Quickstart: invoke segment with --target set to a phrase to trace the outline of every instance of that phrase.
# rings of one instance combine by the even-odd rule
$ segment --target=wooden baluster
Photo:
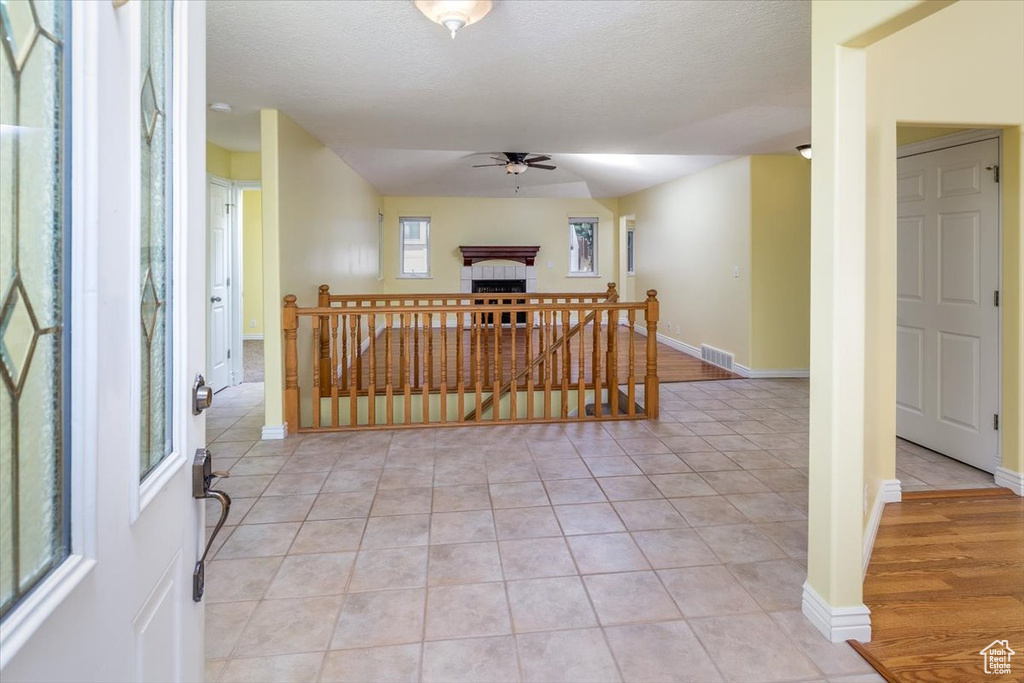
[[[619,412],[618,364],[617,353],[618,316],[618,309],[609,309],[607,313],[607,327],[606,374],[611,417],[617,417]]]
[[[543,383],[544,396],[543,417],[549,420],[552,416],[552,383],[553,375],[551,371],[552,364],[546,360],[544,363],[544,370],[542,379]],[[548,331],[546,344],[542,339],[539,350],[543,355],[548,353],[551,337],[550,331],[552,326],[553,311],[549,309],[543,310],[542,330],[546,328]],[[545,357],[551,359],[550,354]]]
[[[421,386],[420,367],[420,356],[419,352],[420,346],[420,314],[416,312],[413,316],[413,336],[414,340],[413,353],[413,385],[417,387]]]
[[[368,401],[367,405],[368,413],[368,425],[376,425],[376,399],[375,395],[376,391],[376,327],[375,314],[371,312],[368,315],[367,331],[368,335]]]
[[[509,398],[510,404],[509,421],[517,421],[518,405],[518,392],[517,365],[516,361],[518,352],[517,345],[517,325],[518,315],[514,308],[510,313],[510,328],[511,350],[509,354],[510,374],[511,384]]]
[[[412,420],[411,413],[412,404],[411,399],[412,380],[410,376],[411,370],[411,360],[408,354],[412,348],[411,343],[412,328],[411,327],[412,317],[403,314],[402,319],[402,333],[405,339],[405,344],[406,352],[402,369],[404,381],[404,407],[403,424],[410,424]]]
[[[485,315],[482,315],[480,321],[478,332],[478,334],[483,335],[483,346],[485,357],[485,361],[483,364],[484,376],[483,380],[485,384],[490,385],[490,362],[489,337],[490,335],[485,332],[484,327],[486,323],[486,319]]]
[[[356,329],[356,336],[355,347],[356,351],[355,358],[355,381],[357,390],[363,389],[363,371],[362,367],[363,361],[363,343],[362,339],[363,331],[363,324],[362,326],[363,317],[361,313],[358,309],[362,307],[360,302],[357,302],[356,307],[357,308],[356,315],[357,319],[360,323]],[[368,329],[367,334],[369,335],[373,333]]]
[[[501,355],[500,351],[502,326],[501,323],[501,311],[492,312],[494,347],[494,367],[492,393],[492,419],[497,422],[500,418],[500,400],[501,374]]]
[[[447,359],[448,346],[447,341],[447,323],[448,313],[442,314],[440,329],[440,404],[440,421],[443,423],[447,422],[447,394],[448,390]]]
[[[352,380],[351,374],[350,376],[349,395],[350,410],[349,425],[353,427],[358,425],[358,382]],[[358,315],[348,315],[349,319],[350,339],[356,339],[356,331],[360,323]],[[357,366],[359,355],[359,346],[353,342],[351,349],[351,362],[353,366]]]
[[[348,336],[348,326],[342,323],[341,328],[341,357],[342,361],[340,370],[341,378],[341,386],[342,390],[347,391],[350,381],[350,371],[347,360],[348,356],[349,337]],[[334,372],[339,372],[336,368]]]
[[[313,429],[319,429],[321,426],[320,417],[321,377],[321,371],[323,364],[323,359],[321,355],[322,349],[321,324],[322,316],[312,316],[313,334],[312,338],[314,350],[313,357],[313,378],[312,407]]]
[[[601,378],[601,337],[600,333],[601,327],[601,317],[600,304],[595,303],[593,312],[594,316],[592,335],[592,354],[591,365],[592,381],[594,389],[594,417],[599,419],[602,415],[602,404],[601,391],[602,387]]]
[[[429,423],[430,411],[429,398],[430,384],[429,380],[421,382],[422,390],[422,421],[425,425]],[[422,345],[423,357],[422,367],[426,369],[432,361],[428,354],[429,345],[425,339]],[[425,312],[423,315],[424,333],[427,335],[431,334],[431,314]]]
[[[482,324],[482,313],[478,310],[473,313],[475,320],[476,333],[475,338],[476,342],[475,381],[475,386],[476,400],[474,413],[476,422],[480,422],[482,418],[482,378],[483,380],[482,370],[481,337],[484,336],[481,328]]]
[[[635,378],[635,329],[636,309],[630,308],[627,315],[628,323],[628,375],[627,380],[628,390],[628,416],[635,416],[635,388],[636,383]]]
[[[562,333],[563,341],[561,348],[563,353],[562,362],[562,383],[561,406],[561,417],[568,420],[569,410],[569,389],[570,383],[571,363],[569,350],[570,346],[569,332],[570,328],[570,311],[566,309],[561,310]]]
[[[541,356],[541,361],[538,367],[538,376],[540,384],[544,384],[549,364],[550,356],[545,354],[546,348],[546,333],[550,322],[547,310],[541,310],[539,318],[538,341],[538,352]]]
[[[659,382],[657,372],[657,341],[656,337],[659,318],[659,304],[656,290],[652,289],[647,291],[646,310],[647,340],[645,390],[645,416],[649,419],[657,419],[659,415]]]
[[[586,403],[585,351],[585,310],[581,307],[578,312],[578,322],[579,326],[578,339],[578,357],[577,361],[578,373],[577,419],[586,419],[585,407]]]
[[[339,394],[338,377],[337,368],[340,360],[343,365],[345,360],[343,355],[339,355],[339,347],[338,328],[341,315],[330,315],[331,329],[330,382],[331,404],[331,423],[332,427],[337,427],[340,425],[339,408]]]
[[[330,351],[329,322],[327,316],[322,316],[319,325],[318,347],[314,357],[319,359],[319,364],[320,390],[322,395],[326,395],[330,392],[331,376],[333,372],[331,366]],[[324,284],[319,287],[318,298],[318,308],[329,308],[330,302],[329,286]]]
[[[458,413],[457,420],[461,422],[464,418],[466,414],[465,407],[465,381],[464,359],[463,342],[465,338],[464,321],[463,313],[460,310],[457,314],[456,337],[456,366]],[[470,335],[470,343],[472,343],[472,338]]]
[[[399,346],[399,371],[404,365],[407,352],[405,330],[405,313],[399,315],[399,326],[398,330]],[[400,378],[402,391],[404,391],[407,378],[403,374]]]
[[[526,381],[527,401],[527,420],[533,420],[535,410],[534,401],[534,383],[535,369],[533,365],[533,335],[535,315],[535,311],[530,310],[527,315],[526,337],[525,366],[529,371]]]
[[[427,350],[425,355],[426,375],[426,383],[428,388],[434,387],[434,364],[433,341],[433,328],[432,323],[433,313],[427,313],[425,325],[426,345]]]
[[[394,424],[393,358],[392,348],[393,314],[387,312],[386,316],[385,337],[385,373],[386,425],[390,426]]]
[[[298,376],[297,331],[298,319],[295,295],[287,295],[284,299],[284,307],[282,319],[285,344],[285,374],[284,397],[285,418],[286,426],[289,432],[296,433],[300,428],[300,406]]]

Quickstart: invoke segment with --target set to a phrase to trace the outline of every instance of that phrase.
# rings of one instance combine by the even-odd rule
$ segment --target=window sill
[[[434,279],[433,276],[427,275],[397,275],[396,279],[424,280],[430,280]]]
[[[601,277],[601,275],[597,273],[568,273],[566,277],[573,278],[592,278],[596,279]]]

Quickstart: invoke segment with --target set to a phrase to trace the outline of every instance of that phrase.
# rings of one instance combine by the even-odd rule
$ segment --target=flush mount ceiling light
[[[810,144],[804,144],[796,147],[796,150],[806,159],[810,160],[812,157],[812,150]]]
[[[445,27],[450,31],[453,40],[458,30],[480,20],[492,9],[492,0],[414,0],[415,6],[429,19]]]
[[[214,112],[221,113],[229,113],[233,110],[230,104],[222,102],[214,102],[209,105],[209,109]]]

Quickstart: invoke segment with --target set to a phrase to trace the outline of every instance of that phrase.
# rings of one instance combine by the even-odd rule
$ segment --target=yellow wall
[[[619,199],[620,215],[635,215],[636,245],[635,291],[639,293],[658,288],[661,305],[660,333],[697,348],[703,343],[734,353],[736,363],[750,366],[750,244],[751,209],[750,200],[750,157],[744,157]],[[740,278],[733,278],[733,266],[740,267]]]
[[[231,153],[230,151],[207,141],[206,147],[207,151],[206,158],[206,164],[207,172],[225,179],[231,178]]]
[[[244,181],[259,181],[261,177],[261,161],[259,152],[231,152],[231,163],[230,168],[231,174],[230,179]]]
[[[613,202],[582,199],[418,197],[384,197],[384,208],[386,292],[391,293],[460,292],[462,260],[459,245],[541,245],[536,265],[539,292],[605,291],[607,282],[617,281],[617,229]],[[403,216],[427,216],[431,218],[430,241],[431,278],[399,278],[399,218]],[[598,217],[598,277],[568,277],[569,257],[568,221],[569,217]]]
[[[798,155],[758,155],[751,158],[751,369],[805,369],[809,367],[810,321],[810,163]]]
[[[242,262],[243,310],[242,323],[243,335],[264,335],[263,280],[263,259],[262,194],[261,190],[244,190],[242,194]]]
[[[334,153],[284,114],[274,110],[264,110],[261,115],[264,240],[264,286],[266,389],[266,425],[275,426],[283,424],[283,374],[281,344],[281,307],[284,294],[296,294],[300,306],[316,305],[318,285],[328,282],[335,293],[375,293],[382,290],[377,275],[377,215],[382,202],[378,192]],[[310,364],[303,361],[308,344],[300,344],[300,383],[309,384],[304,372]]]
[[[933,139],[935,138],[962,132],[964,128],[922,126],[898,124],[896,131],[896,142],[897,146],[901,146]]]

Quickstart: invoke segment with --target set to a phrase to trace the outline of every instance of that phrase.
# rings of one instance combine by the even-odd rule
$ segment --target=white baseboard
[[[745,378],[757,379],[782,378],[807,378],[811,375],[809,369],[783,369],[753,370],[743,365],[735,364],[732,371]],[[674,349],[692,356],[701,359],[701,352],[699,348],[667,336],[659,331],[657,337],[658,341]],[[643,336],[647,335],[646,328],[636,327],[636,331]]]
[[[287,423],[280,425],[263,425],[261,432],[261,438],[264,440],[277,440],[286,439],[288,432]]]
[[[1016,495],[1024,497],[1024,473],[1016,472],[1004,467],[998,467],[995,473],[994,478],[996,484],[1008,488],[1013,491]]]
[[[885,504],[887,503],[900,502],[902,498],[901,483],[898,479],[881,480],[881,485],[874,502],[864,535],[863,556],[863,564],[862,571],[866,575]]]
[[[260,341],[264,340],[264,334],[249,334],[242,336],[243,341]]]
[[[869,643],[871,637],[870,610],[864,605],[853,607],[833,607],[822,598],[806,581],[803,586],[802,611],[805,617],[832,643],[841,643],[851,639]]]

